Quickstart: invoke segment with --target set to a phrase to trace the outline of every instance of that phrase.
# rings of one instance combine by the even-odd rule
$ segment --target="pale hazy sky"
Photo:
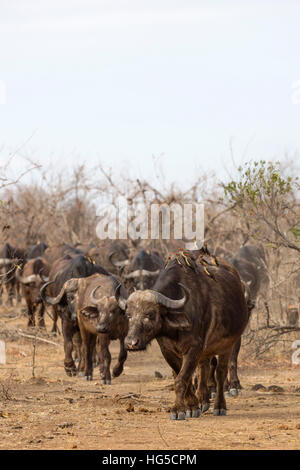
[[[138,175],[151,175],[152,155],[159,156],[168,179],[179,181],[187,175],[214,169],[220,176],[224,171],[224,165],[231,165],[229,148],[231,140],[237,163],[250,158],[280,159],[286,152],[292,154],[300,149],[300,2],[287,0],[276,1],[190,0],[112,0],[0,0],[0,104],[0,159],[4,159],[10,149],[16,148],[32,136],[22,150],[45,165],[51,157],[60,166],[85,161],[92,167],[100,159],[105,166],[136,168]]]

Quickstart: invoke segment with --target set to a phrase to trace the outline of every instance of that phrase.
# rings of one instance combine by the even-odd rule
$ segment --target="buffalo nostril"
[[[96,327],[96,331],[100,333],[105,333],[107,332],[107,328],[103,326],[97,325]]]
[[[138,345],[139,341],[138,339],[131,339],[133,340],[128,340],[126,343],[126,345],[128,349],[132,349]]]

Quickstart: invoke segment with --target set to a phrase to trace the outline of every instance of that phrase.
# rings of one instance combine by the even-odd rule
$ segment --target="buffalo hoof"
[[[92,381],[93,379],[92,375],[86,375],[85,377],[86,381]]]
[[[211,399],[215,399],[216,397],[216,392],[211,392]]]
[[[214,409],[213,414],[215,416],[225,416],[226,414],[226,409]]]
[[[199,409],[195,410],[195,409],[193,410],[187,410],[185,414],[186,418],[198,418],[201,414],[201,410]]]
[[[235,397],[237,397],[239,392],[238,393],[238,389],[234,388],[231,388],[229,391],[230,396]]]
[[[192,418],[199,418],[201,414],[201,410],[199,409],[195,410],[193,410],[192,413]]]
[[[209,409],[210,405],[209,403],[205,403],[203,404],[202,404],[201,408],[201,412],[203,413],[207,411]]]
[[[113,369],[113,377],[117,377],[120,376],[123,370],[123,367],[117,367]]]
[[[101,379],[101,384],[111,385],[111,380],[109,379]]]
[[[170,415],[170,419],[173,420],[185,420],[186,414],[185,412],[181,412],[177,413],[175,412],[171,412]]]

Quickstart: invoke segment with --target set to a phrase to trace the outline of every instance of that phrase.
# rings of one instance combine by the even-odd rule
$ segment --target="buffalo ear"
[[[80,314],[87,318],[96,318],[98,315],[98,311],[96,307],[86,306],[88,307],[85,307],[80,310]]]
[[[187,331],[191,330],[192,326],[192,325],[187,316],[183,313],[169,313],[165,315],[164,314],[163,319],[167,328],[174,329],[175,329],[179,331]]]

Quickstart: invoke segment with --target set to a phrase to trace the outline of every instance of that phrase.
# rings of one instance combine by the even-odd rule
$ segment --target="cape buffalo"
[[[38,325],[40,327],[45,328],[44,317],[44,305],[40,293],[40,289],[44,282],[41,277],[40,273],[43,271],[44,277],[48,272],[48,267],[43,258],[40,257],[32,259],[26,263],[21,275],[17,269],[16,274],[16,279],[20,282],[22,291],[27,307],[28,322],[27,326],[30,327],[35,326],[35,314],[37,315]]]
[[[100,375],[102,384],[111,384],[111,379],[110,368],[111,358],[109,347],[110,341],[118,339],[120,342],[120,351],[117,363],[113,369],[113,376],[116,377],[120,375],[123,370],[123,365],[127,356],[127,352],[124,345],[124,340],[128,330],[128,321],[123,310],[120,307],[115,296],[115,292],[117,288],[122,288],[123,295],[127,296],[127,292],[116,278],[111,275],[97,274],[84,278],[76,279],[72,279],[66,282],[63,287],[63,291],[75,293],[75,302],[73,305],[73,314],[77,316],[82,342],[82,348],[84,368],[84,374],[87,380],[92,380],[93,370],[93,353],[97,343],[97,349],[100,366]]]
[[[20,302],[21,298],[19,290],[19,284],[15,277],[16,269],[18,268],[22,268],[25,261],[25,249],[15,247],[6,242],[0,249],[0,260],[1,280],[0,293],[1,297],[3,293],[3,285],[5,286],[7,293],[7,302],[11,307],[13,304],[13,298],[16,297],[18,302]]]
[[[87,277],[95,273],[109,274],[103,268],[91,262],[81,254],[74,257],[67,255],[63,258],[57,261],[52,267],[49,275],[50,281],[44,284],[41,290],[41,295],[44,301],[55,307],[56,315],[61,316],[62,326],[62,331],[64,339],[64,347],[65,355],[64,364],[67,375],[71,376],[76,375],[77,371],[72,355],[73,347],[73,342],[77,342],[78,348],[81,342],[79,329],[77,319],[76,312],[74,308],[75,298],[74,291],[64,290],[63,287],[65,282],[73,278],[78,278]],[[51,291],[50,295],[45,294],[49,285]]]
[[[226,415],[226,404],[223,389],[228,370],[228,362],[235,344],[245,329],[248,319],[247,307],[240,278],[235,269],[225,262],[217,263],[214,257],[205,257],[200,250],[190,252],[181,252],[172,259],[161,272],[153,288],[142,291],[134,291],[126,301],[117,291],[117,296],[122,305],[126,305],[126,312],[129,322],[129,329],[124,343],[129,351],[144,350],[153,339],[157,339],[161,352],[173,371],[175,379],[175,403],[171,410],[171,419],[183,419],[187,416],[198,417],[202,409],[207,409],[209,398],[207,382],[211,357],[218,355],[218,362],[216,371],[217,391],[214,406],[214,415]],[[192,377],[196,368],[201,369],[201,378],[195,395],[192,384]]]
[[[124,271],[122,271],[122,278],[124,281],[126,288],[130,291],[134,289],[144,290],[152,288],[161,270],[164,266],[164,263],[158,252],[151,250],[151,251],[142,249],[139,253],[135,255],[130,264],[125,267]]]

